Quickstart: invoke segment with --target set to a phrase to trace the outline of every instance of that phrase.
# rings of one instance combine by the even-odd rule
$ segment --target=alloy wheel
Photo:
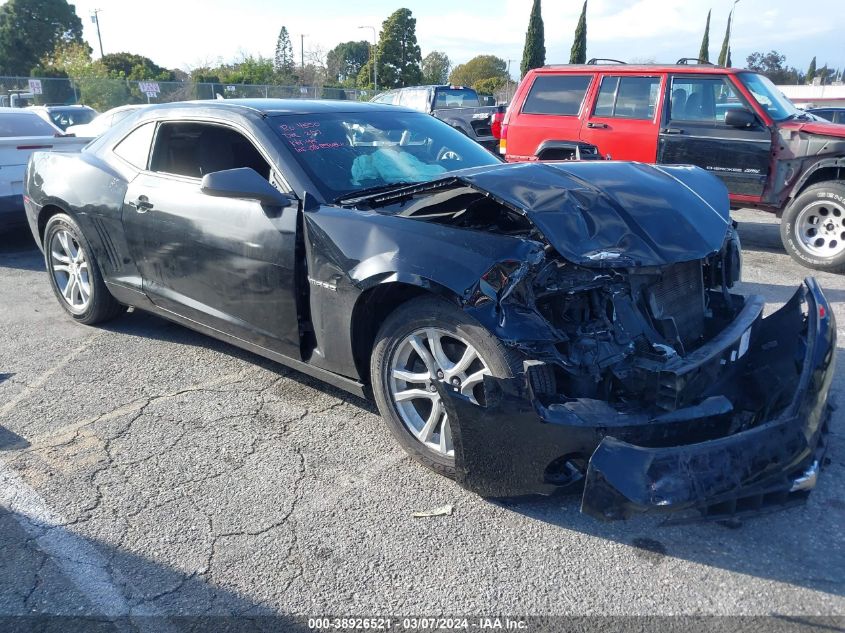
[[[455,456],[450,424],[435,382],[443,383],[447,388],[458,391],[480,406],[484,404],[483,377],[492,373],[475,348],[462,338],[438,328],[424,328],[409,334],[396,347],[389,364],[390,399],[406,428],[426,447],[448,457]]]
[[[50,270],[62,298],[74,313],[83,313],[87,308],[91,299],[91,281],[89,263],[84,250],[70,231],[62,229],[55,232],[50,240],[49,253]]]
[[[805,249],[813,255],[825,258],[832,258],[845,251],[845,207],[839,202],[832,200],[821,200],[812,203],[802,210],[796,219],[797,235]]]

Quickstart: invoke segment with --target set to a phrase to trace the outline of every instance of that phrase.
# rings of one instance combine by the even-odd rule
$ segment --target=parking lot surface
[[[665,526],[650,517],[606,525],[579,514],[577,496],[500,504],[481,499],[405,457],[384,427],[373,405],[273,363],[142,312],[130,313],[98,329],[78,325],[65,315],[50,291],[41,255],[26,232],[0,237],[0,614],[164,615],[579,614],[642,614],[845,615],[845,446],[842,408],[834,414],[829,463],[806,505],[736,523]],[[737,211],[744,250],[743,292],[763,294],[770,310],[785,302],[808,272],[782,252],[776,221],[764,212]],[[817,274],[841,325],[845,323],[845,276]],[[450,504],[453,514],[415,519],[413,513]],[[844,394],[842,346],[834,389]]]

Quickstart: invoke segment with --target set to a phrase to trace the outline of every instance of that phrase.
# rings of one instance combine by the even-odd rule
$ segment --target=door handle
[[[154,206],[145,195],[141,195],[133,202],[129,202],[129,206],[133,207],[138,213],[144,213],[150,209]]]
[[[588,128],[593,128],[606,129],[609,127],[607,124],[603,123],[588,122],[587,125]]]
[[[668,134],[683,134],[685,130],[678,128],[673,128],[669,127],[671,128],[664,128],[661,133]]]

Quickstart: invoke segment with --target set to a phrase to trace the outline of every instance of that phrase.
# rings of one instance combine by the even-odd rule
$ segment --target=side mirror
[[[288,207],[294,205],[294,200],[278,190],[252,168],[238,168],[210,173],[202,177],[201,190],[204,194],[211,196],[255,200],[264,205],[279,207]]]
[[[754,126],[757,122],[756,116],[748,110],[744,108],[731,108],[726,111],[725,118],[725,124],[732,127],[739,128],[748,128]]]

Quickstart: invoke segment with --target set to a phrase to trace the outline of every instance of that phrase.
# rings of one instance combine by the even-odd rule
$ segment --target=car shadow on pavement
[[[779,224],[766,222],[757,222],[737,221],[737,229],[743,250],[750,250],[780,253],[785,253],[784,248],[780,237]]]
[[[281,364],[228,343],[219,340],[158,316],[139,310],[99,326],[103,329],[120,334],[158,340],[164,342],[200,347],[218,352],[273,372],[281,376],[292,379],[306,386],[319,390],[374,414],[378,415],[375,405],[367,399],[362,398]]]
[[[0,451],[15,450],[25,449],[30,447],[30,442],[13,432],[0,425]]]
[[[0,268],[12,268],[24,270],[41,271],[45,269],[44,259],[35,242],[31,233],[28,228],[23,227],[0,233]]]
[[[5,564],[0,567],[0,630],[31,633],[146,631],[208,633],[248,633],[254,631],[288,631],[297,633],[309,630],[303,621],[277,612],[233,591],[217,586],[209,572],[188,574],[109,544],[83,536],[78,527],[44,524],[38,516],[31,517],[0,506],[0,546]]]

